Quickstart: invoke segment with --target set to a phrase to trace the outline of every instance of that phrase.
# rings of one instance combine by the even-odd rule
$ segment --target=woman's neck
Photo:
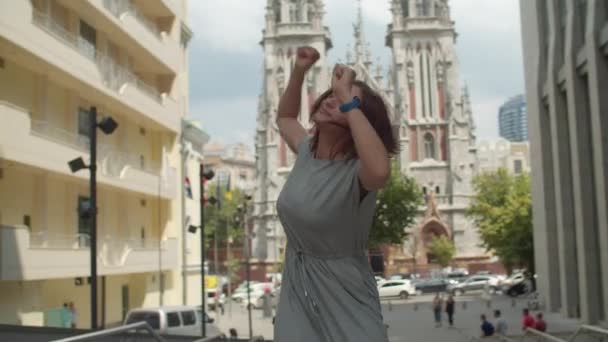
[[[343,159],[346,157],[346,153],[342,150],[349,139],[347,135],[337,135],[329,134],[323,131],[319,132],[318,142],[316,150],[316,157],[320,159]]]

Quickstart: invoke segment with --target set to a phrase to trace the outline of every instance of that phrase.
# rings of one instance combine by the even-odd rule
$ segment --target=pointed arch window
[[[427,0],[417,0],[416,4],[417,16],[430,16],[430,8],[429,1]]]
[[[404,17],[409,17],[409,0],[401,0],[402,12]]]
[[[432,134],[427,132],[424,136],[424,153],[425,159],[435,159],[435,140]]]

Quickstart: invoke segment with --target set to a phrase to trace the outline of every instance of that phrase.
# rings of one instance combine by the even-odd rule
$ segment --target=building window
[[[93,27],[83,20],[80,20],[80,36],[78,40],[78,44],[80,52],[84,54],[91,59],[94,59],[96,55],[96,31],[94,27]]]
[[[401,0],[402,10],[403,16],[405,17],[409,17],[409,0]]]
[[[580,24],[579,29],[581,46],[585,41],[585,37],[587,18],[587,4],[588,4],[587,0],[577,0],[578,13],[580,21],[579,24]]]
[[[523,171],[523,165],[522,160],[514,160],[514,173],[517,174],[521,174]]]
[[[560,48],[564,54],[565,52],[565,38],[567,26],[567,0],[559,0],[558,4],[559,4],[560,27],[560,36],[561,44]]]
[[[430,133],[426,133],[424,136],[424,146],[425,158],[428,159],[434,159],[435,157],[435,144],[433,135]]]
[[[140,164],[140,168],[142,171],[145,167],[145,157],[142,155],[140,155],[139,160]]]
[[[427,190],[426,186],[423,186],[422,191],[425,196],[427,194]]]
[[[79,109],[78,107],[78,134],[85,137],[89,137],[90,123],[90,115],[88,110],[80,107]]]
[[[417,5],[416,3],[417,11],[417,15],[420,16],[429,16],[430,14],[429,8],[430,9],[428,0],[417,0]]]
[[[440,187],[438,186],[435,187],[435,192],[436,194],[440,194]]]
[[[31,216],[29,215],[24,215],[23,218],[23,225],[25,225],[31,232]]]

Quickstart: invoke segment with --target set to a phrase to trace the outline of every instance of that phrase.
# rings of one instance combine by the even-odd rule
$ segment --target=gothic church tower
[[[263,83],[259,101],[256,135],[256,191],[254,197],[253,230],[255,234],[252,245],[254,258],[263,263],[272,264],[281,259],[286,239],[276,213],[276,200],[296,158],[280,136],[275,122],[279,100],[287,84],[295,61],[297,48],[301,46],[311,46],[317,49],[321,56],[319,60],[307,75],[302,93],[302,103],[299,120],[306,127],[310,127],[309,120],[310,116],[309,109],[318,95],[327,90],[330,84],[330,71],[327,65],[327,52],[332,46],[329,29],[323,25],[324,6],[321,0],[268,0],[266,5],[265,26],[261,43],[264,52]]]
[[[421,215],[418,226],[412,232],[417,237],[418,245],[408,249],[417,251],[417,263],[425,264],[433,259],[426,248],[433,236],[446,235],[453,239],[457,249],[456,259],[467,260],[486,259],[484,251],[478,247],[479,241],[475,227],[465,216],[464,212],[472,195],[471,180],[477,169],[474,128],[470,103],[467,90],[461,86],[458,60],[455,47],[457,35],[451,18],[448,0],[391,0],[392,23],[388,25],[386,44],[392,51],[393,88],[394,114],[399,126],[399,133],[402,150],[399,160],[403,172],[414,177],[423,188],[427,199],[427,212],[434,215]]]

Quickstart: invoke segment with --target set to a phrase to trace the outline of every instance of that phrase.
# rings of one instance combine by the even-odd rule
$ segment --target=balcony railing
[[[127,1],[123,0],[104,0],[103,4],[106,9],[115,16],[120,19],[123,15],[127,14],[132,16],[144,27],[151,33],[157,37],[158,39],[162,39],[161,31],[155,23],[140,12],[136,5],[134,4],[132,0]]]
[[[144,93],[159,103],[162,103],[162,97],[160,92],[153,86],[147,83],[137,76],[128,68],[119,64],[112,58],[108,55],[102,52],[84,38],[75,33],[68,30],[62,25],[54,20],[48,13],[35,9],[33,11],[33,22],[46,31],[78,52],[82,55],[96,64],[102,76],[103,83],[111,89],[118,92],[124,84],[132,84]]]
[[[29,244],[31,248],[65,249],[73,249],[88,248],[90,245],[90,238],[88,234],[52,234],[46,231],[40,231],[42,232],[31,233]]]
[[[142,161],[139,155],[120,150],[109,145],[98,143],[98,157],[102,173],[109,176],[119,177],[122,171],[125,167],[129,167],[158,176],[162,173],[160,163],[147,161],[143,166]],[[74,148],[88,153],[89,145],[89,141],[88,137],[57,127],[46,121],[40,120],[31,120],[32,124],[31,129],[33,133],[40,136]]]

